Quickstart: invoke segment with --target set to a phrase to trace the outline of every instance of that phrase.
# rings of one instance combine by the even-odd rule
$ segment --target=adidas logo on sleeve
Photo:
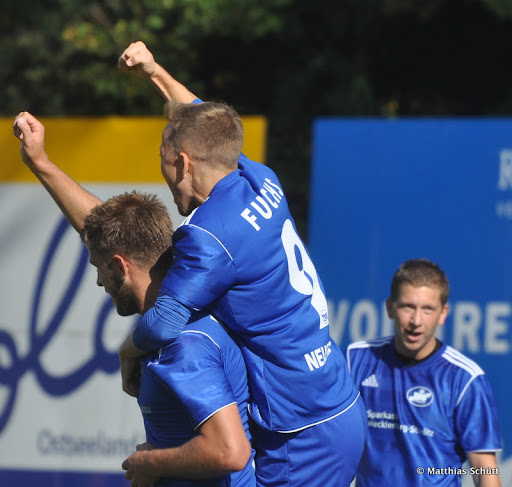
[[[379,387],[379,384],[375,374],[372,374],[372,375],[363,380],[363,381],[361,385],[367,387]]]

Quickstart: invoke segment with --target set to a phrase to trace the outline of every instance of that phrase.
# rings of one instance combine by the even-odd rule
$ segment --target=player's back
[[[184,304],[199,309],[205,307],[235,332],[249,371],[253,401],[256,405],[251,406],[252,415],[262,426],[278,431],[293,431],[330,418],[350,405],[357,395],[341,352],[329,335],[327,305],[321,281],[303,243],[298,235],[279,181],[268,167],[241,157],[238,170],[226,176],[214,187],[208,199],[192,213],[176,231],[174,237],[175,262],[162,287],[165,292]]]

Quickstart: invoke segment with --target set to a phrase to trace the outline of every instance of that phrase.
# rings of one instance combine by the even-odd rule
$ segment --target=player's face
[[[395,333],[395,346],[398,353],[404,356],[420,360],[428,356],[434,349],[436,344],[435,333],[438,325],[443,325],[448,311],[448,306],[441,303],[441,292],[439,288],[424,286],[416,287],[409,284],[403,284],[396,301],[387,300],[386,305],[389,318],[394,319]]]
[[[117,312],[120,316],[130,316],[140,312],[138,301],[132,289],[126,284],[123,273],[112,259],[106,260],[97,255],[93,252],[90,253],[90,263],[97,268],[97,285],[103,287],[107,293],[111,296],[113,304],[115,305]]]
[[[162,142],[160,148],[161,172],[173,195],[174,201],[181,215],[186,216],[190,214],[196,206],[190,186],[190,177],[185,177],[183,170],[183,161],[181,157],[176,154],[167,141],[167,137],[171,128],[169,123],[165,128],[162,135]]]

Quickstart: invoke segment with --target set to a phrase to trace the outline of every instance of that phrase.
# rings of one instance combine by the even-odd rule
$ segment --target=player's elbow
[[[246,438],[245,441],[236,442],[226,446],[222,451],[219,460],[222,470],[227,473],[231,473],[243,470],[245,468],[251,457],[252,450],[249,442]]]

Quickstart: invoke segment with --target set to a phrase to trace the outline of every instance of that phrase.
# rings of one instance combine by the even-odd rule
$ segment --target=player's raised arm
[[[83,226],[84,219],[93,207],[101,203],[99,199],[87,191],[51,161],[46,154],[44,145],[45,139],[44,125],[36,118],[28,112],[20,112],[16,117],[13,124],[14,135],[21,141],[21,154],[23,161],[39,180],[57,204],[72,226],[79,232]]]
[[[149,80],[167,101],[172,100],[183,103],[190,103],[198,98],[183,85],[176,80],[161,66],[155,61],[153,55],[142,41],[138,41],[133,43],[123,52],[118,61],[118,68],[123,71],[129,72],[145,79]]]

